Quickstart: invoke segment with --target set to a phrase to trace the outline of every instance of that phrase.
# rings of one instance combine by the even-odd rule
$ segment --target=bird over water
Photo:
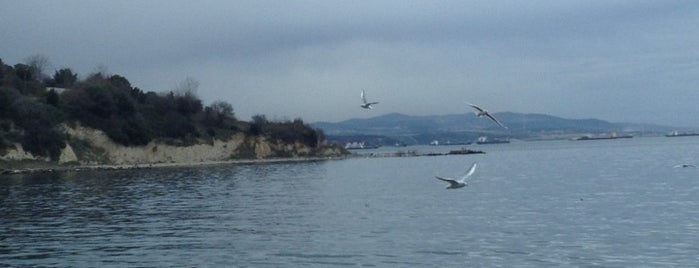
[[[447,182],[451,184],[446,188],[449,189],[454,189],[461,188],[465,186],[467,186],[466,180],[475,172],[477,165],[476,163],[473,163],[466,173],[467,174],[463,175],[459,180],[452,178],[445,178],[437,176],[435,177],[438,179]]]

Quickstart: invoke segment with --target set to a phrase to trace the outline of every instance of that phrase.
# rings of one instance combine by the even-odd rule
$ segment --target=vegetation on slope
[[[49,60],[43,56],[34,56],[21,63],[9,66],[0,59],[0,155],[15,143],[20,143],[25,150],[35,155],[57,160],[68,139],[60,129],[61,124],[72,125],[76,123],[104,131],[114,142],[128,146],[144,145],[155,139],[174,145],[188,145],[205,142],[211,142],[215,139],[226,139],[237,133],[264,137],[289,143],[299,142],[312,147],[317,147],[326,139],[322,131],[314,129],[300,119],[282,122],[271,122],[263,115],[254,116],[252,122],[241,121],[235,118],[232,105],[224,101],[216,101],[206,107],[196,95],[197,81],[190,78],[184,80],[177,88],[165,93],[146,91],[131,85],[127,78],[100,71],[88,75],[83,79],[69,68],[62,68],[49,75],[44,73]]]

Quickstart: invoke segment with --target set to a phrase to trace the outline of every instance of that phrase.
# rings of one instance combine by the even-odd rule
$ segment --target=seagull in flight
[[[697,166],[690,164],[682,164],[674,166],[676,168],[693,168]]]
[[[363,89],[361,93],[361,98],[363,103],[361,106],[362,108],[367,109],[373,109],[372,105],[377,104],[379,103],[377,102],[368,102],[366,99],[365,91]]]
[[[508,128],[505,126],[499,121],[491,114],[487,111],[476,105],[470,103],[466,103],[478,111],[475,112],[478,117],[482,117],[485,116],[487,117],[500,126],[506,129]]]
[[[437,176],[435,177],[438,179],[444,181],[451,183],[450,184],[447,188],[448,189],[454,189],[461,188],[465,186],[467,186],[466,179],[467,179],[475,172],[477,165],[478,164],[474,163],[472,165],[465,175],[460,178],[459,180],[452,178],[444,178]]]

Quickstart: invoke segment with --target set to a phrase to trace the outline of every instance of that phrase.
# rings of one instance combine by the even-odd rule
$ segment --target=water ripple
[[[327,266],[472,267],[694,267],[699,250],[694,240],[699,235],[699,181],[691,170],[676,170],[667,158],[686,147],[641,141],[638,146],[598,146],[591,149],[580,143],[546,143],[537,148],[503,146],[488,154],[468,156],[368,159],[308,163],[48,174],[0,177],[0,267],[184,267],[216,266],[231,267]],[[461,172],[464,165],[474,161],[479,162],[479,169],[469,187],[449,192],[433,178],[436,174]]]

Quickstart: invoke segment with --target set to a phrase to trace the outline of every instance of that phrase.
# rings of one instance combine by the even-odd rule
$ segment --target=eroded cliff
[[[183,164],[234,160],[239,159],[262,159],[286,157],[290,158],[309,157],[325,157],[340,156],[348,153],[343,148],[335,146],[323,146],[312,148],[299,142],[290,144],[279,141],[272,141],[260,136],[250,136],[240,133],[232,135],[229,140],[219,140],[215,139],[211,142],[204,142],[187,146],[170,145],[156,139],[143,146],[126,146],[118,144],[109,139],[103,131],[85,127],[78,125],[73,127],[63,126],[64,133],[70,137],[68,142],[61,152],[58,164],[73,163],[83,165],[109,164],[114,165],[144,164],[167,163],[179,163]],[[13,148],[6,149],[0,160],[11,161],[31,160],[48,162],[48,159],[34,156],[30,153],[25,151],[19,144],[15,144]]]

